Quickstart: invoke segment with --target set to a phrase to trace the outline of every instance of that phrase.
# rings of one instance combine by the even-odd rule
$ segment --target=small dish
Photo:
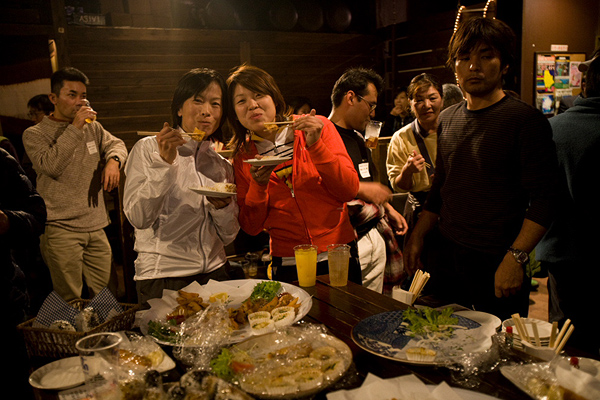
[[[269,166],[278,165],[292,159],[292,157],[283,157],[273,156],[270,156],[259,159],[251,159],[245,160],[243,161],[254,166]]]

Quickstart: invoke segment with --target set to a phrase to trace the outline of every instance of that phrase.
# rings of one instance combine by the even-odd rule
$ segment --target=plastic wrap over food
[[[221,347],[228,343],[233,329],[231,321],[229,317],[229,312],[223,304],[213,303],[208,306],[205,310],[194,315],[181,323],[176,346],[173,351],[174,356],[186,365],[194,368],[205,369],[209,368],[210,361],[218,352]]]
[[[287,327],[265,335],[257,336],[222,350],[211,362],[211,369],[214,374],[238,385],[246,392],[254,396],[272,398],[295,396],[306,396],[324,389],[342,377],[352,362],[352,353],[345,343],[327,333],[321,325],[306,324],[302,326]]]

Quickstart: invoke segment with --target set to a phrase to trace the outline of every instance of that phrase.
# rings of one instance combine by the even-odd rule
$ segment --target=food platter
[[[314,326],[300,327],[292,326],[275,332],[260,336],[256,336],[231,347],[232,354],[242,354],[253,365],[253,369],[247,373],[238,374],[236,378],[240,387],[249,394],[261,398],[272,398],[285,399],[305,397],[321,391],[332,385],[344,375],[352,361],[352,353],[349,347],[341,340],[324,332],[320,327]]]
[[[502,321],[495,315],[479,311],[467,310],[463,310],[459,311],[455,311],[454,314],[460,316],[464,317],[476,322],[480,323],[481,325],[485,325],[489,324],[493,325],[496,331],[500,330],[502,325]]]
[[[292,159],[292,157],[267,156],[269,157],[267,159],[267,157],[259,159],[251,159],[245,160],[243,161],[253,166],[272,166],[281,164]]]
[[[228,192],[216,190],[205,187],[199,187],[195,188],[191,187],[188,189],[196,193],[207,196],[207,197],[224,198],[230,197],[236,195],[236,193],[234,192]]]
[[[453,350],[457,353],[484,351],[491,347],[491,337],[495,332],[495,327],[491,324],[484,325],[456,313],[451,316],[458,318],[458,326],[465,329],[457,329],[453,337],[444,341],[444,355],[439,354],[431,361],[409,360],[404,349],[414,346],[417,340],[407,335],[406,326],[402,326],[404,310],[400,310],[376,314],[361,321],[352,329],[352,339],[358,346],[371,353],[389,359],[415,365],[441,365],[447,358],[452,356]],[[465,334],[468,330],[469,334]]]
[[[219,281],[210,280],[206,285],[199,285],[196,281],[182,289],[187,292],[195,293],[204,299],[208,299],[212,296],[225,293],[227,294],[227,309],[234,309],[239,307],[250,295],[257,284],[263,282],[273,282],[271,281],[256,279],[245,279],[241,280]],[[138,322],[140,329],[144,334],[148,334],[148,323],[151,321],[164,321],[168,313],[172,312],[173,308],[177,306],[177,291],[165,290],[161,299],[153,299],[149,301],[151,308],[145,312]],[[281,281],[281,288],[280,293],[288,293],[298,298],[299,307],[298,307],[293,322],[296,322],[303,318],[310,310],[312,306],[312,298],[306,291],[298,287]],[[250,326],[247,324],[230,333],[227,343],[238,343],[255,335]],[[172,346],[176,344],[153,337],[156,342],[162,345]],[[189,346],[193,345],[185,343],[177,345]]]

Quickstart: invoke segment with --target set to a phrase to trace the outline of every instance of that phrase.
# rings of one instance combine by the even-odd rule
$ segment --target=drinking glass
[[[96,400],[121,399],[121,391],[119,386],[118,365],[119,348],[122,338],[119,334],[110,332],[102,332],[83,337],[77,341],[75,346],[79,353],[88,394],[92,399]]]
[[[350,246],[343,244],[332,244],[327,247],[328,253],[329,277],[331,286],[346,286],[348,279],[348,273],[350,250]]]
[[[299,285],[303,287],[308,287],[315,286],[316,282],[317,251],[318,247],[314,245],[310,245],[301,245],[294,247],[297,272],[298,276]]]
[[[375,149],[377,147],[378,139],[382,126],[382,122],[372,120],[368,122],[365,131],[365,142],[367,147],[371,149]]]

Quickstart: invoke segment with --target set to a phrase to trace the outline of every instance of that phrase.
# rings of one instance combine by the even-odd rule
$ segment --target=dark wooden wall
[[[90,79],[88,94],[93,107],[98,113],[98,120],[112,133],[126,141],[130,148],[137,139],[136,131],[158,131],[165,121],[170,122],[170,100],[179,77],[191,68],[200,67],[212,68],[227,76],[231,69],[245,62],[261,67],[273,75],[285,97],[304,96],[311,98],[319,114],[328,115],[330,111],[329,95],[334,83],[346,68],[353,66],[373,66],[376,62],[375,37],[355,34],[199,30],[183,29],[121,28],[68,26],[66,37],[71,66],[81,69]]]

